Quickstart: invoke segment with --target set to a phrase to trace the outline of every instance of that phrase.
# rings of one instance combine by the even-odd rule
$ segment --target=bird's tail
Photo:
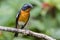
[[[18,36],[18,32],[15,32],[14,37],[17,37]]]
[[[14,37],[17,37],[18,36],[18,32],[15,32]],[[16,27],[14,28],[17,28],[17,24],[18,24],[16,21]]]
[[[18,37],[18,32],[15,32],[14,37]],[[23,26],[19,29],[23,29],[25,27]]]

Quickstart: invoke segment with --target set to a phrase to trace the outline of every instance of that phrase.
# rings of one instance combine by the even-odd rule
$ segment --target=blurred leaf
[[[45,30],[44,24],[41,22],[37,20],[29,20],[31,21],[31,25],[32,25],[37,29],[41,31]]]
[[[59,9],[60,11],[60,0],[53,0],[54,5],[58,8],[56,9]]]
[[[13,39],[16,40],[34,40],[34,38],[30,37],[27,38],[17,37]]]
[[[31,15],[29,16],[33,17],[31,16],[36,17],[41,13],[39,13],[41,9],[40,7],[35,7],[31,12]]]
[[[60,32],[60,29],[52,29],[52,28],[46,31],[47,34],[52,36],[53,37],[57,39],[60,39],[60,34],[59,36]]]

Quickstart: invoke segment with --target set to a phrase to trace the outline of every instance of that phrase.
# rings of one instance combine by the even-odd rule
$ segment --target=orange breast
[[[25,22],[27,22],[28,19],[30,14],[28,13],[30,12],[27,12],[21,11],[21,13],[19,17],[18,21]]]

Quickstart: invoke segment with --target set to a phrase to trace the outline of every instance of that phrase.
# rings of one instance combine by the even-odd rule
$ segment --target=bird
[[[14,28],[20,29],[24,29],[24,28],[26,25],[30,17],[30,12],[33,7],[32,4],[28,3],[27,3],[25,4],[24,4],[19,12],[16,17],[16,27]],[[14,37],[17,37],[18,36],[18,32],[15,32]]]

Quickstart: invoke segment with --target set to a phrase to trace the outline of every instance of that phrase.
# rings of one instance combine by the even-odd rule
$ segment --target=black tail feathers
[[[18,37],[18,34],[17,31],[14,35],[14,37]]]

